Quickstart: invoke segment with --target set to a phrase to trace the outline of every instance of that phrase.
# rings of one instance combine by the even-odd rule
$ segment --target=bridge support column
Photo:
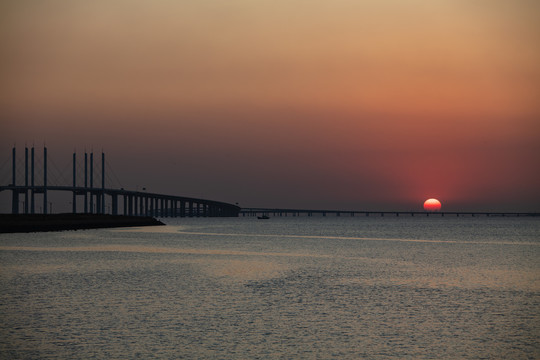
[[[18,214],[19,212],[19,195],[18,191],[14,189],[13,191],[12,189],[12,214]]]
[[[43,160],[44,166],[43,173],[44,171],[44,176],[43,195],[43,214],[47,214],[47,165],[47,149],[48,148],[44,147],[44,156]]]
[[[14,214],[18,214],[19,212],[19,190],[13,188],[12,193],[12,213]],[[15,146],[12,150],[12,185],[16,187],[16,149]],[[24,207],[27,208],[27,205],[28,201],[26,196],[26,202]],[[27,189],[28,185],[26,182],[26,195],[27,193]],[[26,150],[26,158],[27,156],[27,148]],[[24,175],[27,175],[27,170],[26,168],[26,174]],[[26,177],[26,181],[27,183],[27,179]],[[26,166],[27,168],[27,163]]]
[[[96,212],[97,214],[101,214],[102,212],[102,195],[101,193],[97,193],[96,196]]]
[[[146,196],[144,197],[145,201],[145,216],[149,216],[149,200],[148,196]]]
[[[35,185],[34,176],[34,147],[32,147],[31,152],[31,206],[30,211],[33,215],[35,212],[35,194],[34,183]]]
[[[134,196],[130,195],[128,197],[128,214],[129,216],[133,216],[133,197]]]
[[[94,152],[90,153],[90,190],[92,190],[93,186],[93,153]],[[94,195],[92,191],[90,191],[90,200],[89,204],[90,208],[90,213],[94,213],[94,202],[93,197]]]
[[[28,188],[28,149],[29,148],[25,147],[25,188],[24,192],[25,194],[24,213],[27,214],[28,214],[29,199]]]
[[[88,165],[87,163],[88,157],[86,152],[85,151],[84,160],[84,189],[85,187],[84,194],[84,212],[85,214],[88,213],[88,190],[87,192],[88,187],[87,166]]]
[[[118,195],[116,194],[111,194],[112,210],[112,215],[118,215]]]
[[[76,214],[76,190],[75,192],[76,184],[76,153],[73,153],[73,185],[72,204],[72,213]]]
[[[16,189],[12,189],[12,214],[18,214],[19,210],[19,206],[18,193]],[[16,149],[14,146],[12,149],[12,185],[16,187]]]
[[[100,194],[101,200],[101,213],[104,214],[105,212],[105,155],[102,151],[102,193]]]
[[[163,217],[169,217],[169,215],[168,200],[164,198],[162,200],[162,209]]]

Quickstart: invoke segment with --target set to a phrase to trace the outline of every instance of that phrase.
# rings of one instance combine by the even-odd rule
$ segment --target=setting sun
[[[432,198],[429,199],[425,201],[423,206],[425,211],[439,211],[441,208],[441,203],[439,200]]]

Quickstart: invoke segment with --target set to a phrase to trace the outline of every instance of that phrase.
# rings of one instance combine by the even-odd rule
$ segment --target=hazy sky
[[[10,159],[11,147],[16,144],[21,155],[25,144],[47,145],[52,159],[62,165],[70,162],[72,152],[103,151],[124,187],[132,189],[144,186],[153,192],[206,198],[258,207],[419,210],[427,197],[437,197],[445,210],[540,210],[540,2],[536,0],[192,0],[95,0],[2,0],[0,4],[0,163]]]

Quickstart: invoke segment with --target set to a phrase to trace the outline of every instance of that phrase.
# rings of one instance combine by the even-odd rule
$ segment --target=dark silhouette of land
[[[99,214],[0,214],[0,233],[22,233],[89,229],[105,228],[126,227],[151,226],[166,225],[160,221],[151,217],[113,215]]]

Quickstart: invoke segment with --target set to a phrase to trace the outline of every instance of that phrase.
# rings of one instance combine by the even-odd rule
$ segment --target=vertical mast
[[[76,170],[76,154],[74,151],[73,156],[73,189],[72,208],[72,212],[75,213],[76,213]]]
[[[104,214],[105,212],[105,155],[102,151],[102,191],[101,198],[102,196],[101,203],[101,208],[102,206],[101,213]]]
[[[94,188],[93,187],[93,153],[94,152],[90,153],[90,189]],[[93,203],[93,194],[91,190],[90,195],[90,213],[92,213],[94,212]]]
[[[31,206],[30,210],[33,215],[35,212],[35,202],[34,195],[35,191],[34,187],[35,183],[34,176],[34,145],[31,150]]]
[[[25,195],[24,212],[26,215],[28,212],[29,201],[28,186],[28,149],[25,145],[25,191]]]
[[[12,152],[12,184],[10,184],[14,187],[12,190],[12,213],[17,215],[19,210],[18,205],[19,207],[18,198],[18,193],[16,188],[15,190],[16,182],[16,149],[17,148],[13,147]]]
[[[84,164],[84,189],[85,187],[84,194],[84,213],[88,213],[88,189],[87,191],[88,186],[87,165],[87,154],[85,149]]]
[[[43,214],[47,214],[47,149],[48,148],[44,147],[44,160],[43,158],[44,166],[44,175],[43,194]]]
[[[12,186],[16,186],[16,149],[17,148],[13,147],[12,152]]]

